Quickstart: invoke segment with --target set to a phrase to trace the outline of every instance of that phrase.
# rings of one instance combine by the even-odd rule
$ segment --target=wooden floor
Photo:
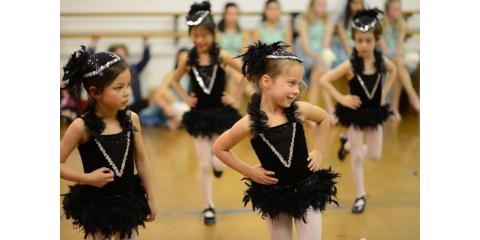
[[[333,170],[343,174],[338,184],[338,195],[340,207],[329,206],[323,217],[323,240],[359,239],[364,238],[368,240],[408,240],[419,239],[420,229],[419,197],[420,193],[419,160],[420,144],[418,115],[410,114],[399,124],[394,124],[390,119],[384,128],[384,142],[382,159],[377,162],[367,161],[365,165],[366,186],[368,203],[364,213],[360,215],[353,215],[350,211],[355,195],[351,175],[349,158],[343,162],[338,161],[336,154],[339,144],[338,135],[345,130],[340,127],[332,127],[326,158],[323,163],[324,167],[332,166]],[[214,179],[214,199],[218,213],[216,226],[204,226],[200,213],[201,207],[201,198],[198,180],[198,166],[192,139],[183,129],[176,131],[143,127],[143,136],[147,151],[150,158],[159,214],[155,222],[147,223],[146,228],[140,231],[140,239],[209,239],[215,240],[228,239],[268,239],[267,231],[264,221],[257,214],[250,211],[250,205],[244,208],[241,201],[245,185],[239,180],[243,177],[229,168],[220,179]],[[61,239],[82,239],[83,235],[78,229],[73,229],[71,220],[66,220],[60,208],[61,224]],[[257,160],[247,140],[232,150],[238,157],[251,164],[256,164]],[[75,151],[66,163],[78,170],[82,170],[78,151]],[[60,189],[61,193],[65,193],[70,182],[61,180]],[[307,136],[310,147],[313,142],[313,135],[309,132]]]

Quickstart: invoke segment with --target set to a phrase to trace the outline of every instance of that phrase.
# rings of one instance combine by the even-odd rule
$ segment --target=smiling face
[[[127,106],[129,97],[131,93],[130,87],[131,81],[131,76],[128,68],[121,73],[117,76],[117,78],[104,88],[102,92],[94,96],[98,104],[100,104],[106,108],[113,110],[124,110]]]
[[[272,99],[275,104],[283,108],[288,108],[296,99],[300,93],[300,89],[303,81],[304,69],[303,65],[297,62],[293,62],[292,64],[285,65],[285,69],[278,75],[273,78],[267,75],[262,76],[261,80],[262,90],[262,95],[268,96]]]
[[[207,28],[203,26],[199,26],[197,27],[192,27],[190,32],[190,36],[194,45],[199,52],[208,52],[208,51],[213,44],[214,39],[214,35]]]

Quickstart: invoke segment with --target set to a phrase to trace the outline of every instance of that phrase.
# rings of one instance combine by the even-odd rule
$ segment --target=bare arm
[[[244,30],[242,34],[242,48],[240,52],[241,54],[245,53],[248,45],[250,44],[251,40],[251,35],[249,31],[245,30]]]
[[[288,45],[292,46],[293,42],[293,34],[291,26],[288,23],[285,27],[285,33],[284,31],[285,37],[285,41]],[[293,49],[289,49],[292,50],[293,52]]]
[[[318,171],[320,169],[320,165],[323,159],[325,152],[328,138],[329,134],[330,128],[329,116],[326,111],[317,106],[311,104],[307,102],[297,101],[297,104],[299,108],[299,111],[305,120],[309,120],[316,123],[315,138],[315,145],[314,154],[316,154],[316,158],[313,159],[318,161],[316,162],[311,162],[309,165],[310,169],[314,171]]]
[[[312,58],[316,58],[316,57],[315,53],[310,50],[309,46],[309,42],[307,33],[306,29],[307,27],[307,23],[303,17],[299,20],[299,36],[302,43],[302,45],[304,53]]]
[[[237,73],[242,74],[241,70],[242,66],[242,62],[237,58],[234,59],[232,55],[228,52],[224,50],[221,50],[220,55],[220,57],[225,64],[235,70]],[[235,90],[234,95],[233,94],[234,99],[239,99],[241,95],[244,91],[247,84],[248,83],[245,77],[242,77],[240,86]]]
[[[347,77],[348,79],[353,78],[348,75],[352,75],[350,71],[351,71],[351,64],[349,60],[346,60],[338,66],[334,70],[329,71],[320,78],[320,83],[322,87],[326,90],[329,95],[333,97],[336,101],[345,106],[350,108],[355,109],[361,105],[360,97],[356,96],[347,94],[348,95],[343,95],[330,83],[332,82]]]
[[[340,39],[344,46],[344,48],[347,54],[350,55],[352,54],[352,46],[350,46],[350,42],[346,34],[346,32],[345,28],[343,24],[343,22],[339,22],[337,26],[337,29]]]
[[[252,37],[254,42],[255,42],[259,41],[261,37],[259,27],[257,27],[259,26],[255,27],[252,33]]]
[[[150,215],[148,221],[152,221],[155,219],[156,213],[155,199],[153,189],[153,184],[149,158],[148,157],[145,150],[143,140],[141,134],[141,127],[139,119],[137,114],[130,111],[132,121],[133,125],[137,131],[133,132],[134,136],[135,150],[135,163],[138,175],[140,176],[141,180],[147,196],[148,203],[150,210]]]
[[[227,165],[241,174],[253,180],[262,184],[273,184],[278,181],[274,178],[267,175],[274,175],[274,172],[267,171],[260,167],[252,167],[248,165],[244,162],[240,160],[234,155],[229,151],[243,139],[249,136],[250,132],[249,123],[249,116],[247,115],[240,120],[232,126],[232,128],[226,131],[218,137],[213,146],[213,153],[223,162]]]
[[[402,18],[398,21],[400,21],[400,29],[399,36],[398,36],[396,49],[397,55],[398,57],[403,58],[403,51],[405,39],[408,28],[406,21]]]
[[[73,123],[69,126],[61,140],[60,147],[60,175],[63,179],[80,183],[85,184],[88,182],[87,178],[86,173],[76,171],[67,165],[65,163],[68,157],[74,149],[84,138],[84,124],[83,120],[79,118],[72,122]]]
[[[135,155],[135,161],[136,167],[138,174],[142,180],[148,199],[154,200],[151,172],[150,167],[150,161],[146,153],[144,146],[143,140],[141,134],[141,127],[139,119],[136,113],[130,111],[132,121],[133,125],[137,131],[134,131]]]
[[[67,159],[75,147],[86,139],[86,135],[84,122],[82,119],[78,118],[69,126],[64,135],[61,141],[60,146],[60,175],[63,179],[80,183],[81,184],[86,184],[101,187],[110,182],[114,180],[114,175],[112,171],[106,167],[100,168],[90,173],[85,173],[77,171],[65,164]]]
[[[350,60],[346,60],[334,69],[330,71],[329,71],[320,78],[320,83],[321,85],[327,92],[330,95],[340,103],[340,99],[344,96],[330,83],[332,82],[341,79],[345,76],[346,76],[351,67]]]
[[[388,59],[389,58],[384,57],[385,64],[387,71],[387,79],[385,83],[385,85],[382,90],[382,97],[381,101],[383,105],[385,103],[385,99],[388,94],[389,90],[390,91],[396,77],[396,68],[393,62]]]
[[[331,41],[333,34],[334,30],[334,26],[333,24],[329,19],[326,23],[326,33],[324,39],[323,45],[323,49],[331,48],[330,47]]]
[[[190,97],[183,89],[180,85],[179,82],[184,74],[188,72],[187,61],[188,55],[184,54],[186,55],[180,55],[179,58],[179,64],[176,70],[175,71],[172,79],[171,82],[173,89],[177,92],[184,102],[192,106],[192,101]]]

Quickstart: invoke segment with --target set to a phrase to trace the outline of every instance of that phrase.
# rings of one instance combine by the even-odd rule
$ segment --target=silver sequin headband
[[[186,21],[186,24],[189,26],[196,26],[200,24],[206,17],[210,12],[211,11],[201,11],[199,12],[203,12],[201,16],[196,20],[195,21],[189,20]]]
[[[304,60],[298,57],[293,55],[267,55],[266,58],[269,59],[291,59],[296,60],[300,62],[304,62],[302,61]]]
[[[119,62],[121,59],[117,54],[109,52],[111,53],[109,53],[113,58],[113,59],[109,61],[102,66],[91,72],[84,74],[83,77],[86,78],[92,77],[98,75],[100,75],[101,76],[105,70],[115,63]]]
[[[369,30],[374,28],[378,20],[374,19],[373,20],[371,23],[362,25],[356,25],[355,21],[352,21],[351,26],[355,29],[361,32],[368,32]],[[356,20],[358,20],[357,18]]]

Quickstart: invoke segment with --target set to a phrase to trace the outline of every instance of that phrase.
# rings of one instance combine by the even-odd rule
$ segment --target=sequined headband
[[[378,20],[374,19],[368,24],[362,24],[360,20],[358,19],[354,19],[356,20],[352,21],[351,26],[355,29],[361,32],[368,32],[369,30],[374,28]],[[356,22],[360,22],[358,26]]]
[[[296,60],[300,62],[304,62],[302,61],[304,60],[288,52],[282,50],[278,51],[279,50],[275,51],[271,54],[266,56],[267,59],[289,59]]]
[[[121,59],[117,54],[113,53],[109,53],[113,58],[113,59],[109,61],[102,66],[99,67],[97,66],[96,70],[93,71],[85,74],[84,73],[83,77],[86,78],[92,77],[98,75],[102,76],[104,71],[109,68],[109,67],[115,63],[119,62]],[[90,60],[88,61],[92,61],[94,60]],[[96,63],[92,63],[95,64],[96,66]]]
[[[201,13],[200,17],[198,19],[194,20],[187,20],[186,23],[188,26],[196,26],[200,24],[206,17],[210,12],[205,10],[206,11],[202,11],[198,12]]]

